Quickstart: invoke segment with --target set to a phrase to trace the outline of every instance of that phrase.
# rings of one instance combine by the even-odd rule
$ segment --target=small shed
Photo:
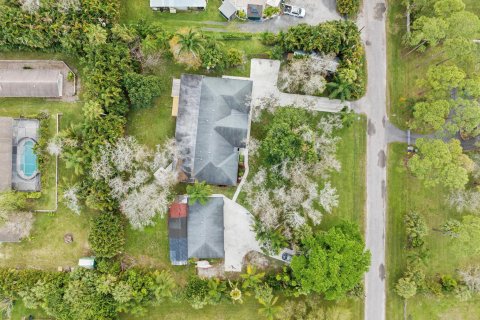
[[[95,257],[84,257],[79,259],[78,266],[88,269],[95,269],[96,264],[95,259]]]
[[[235,6],[228,0],[224,0],[222,4],[219,8],[220,13],[228,20],[230,20],[234,18],[237,10]]]
[[[177,116],[178,112],[179,103],[180,85],[180,79],[173,79],[172,85],[172,89],[171,96],[173,98],[172,105],[172,116],[175,117]]]
[[[261,20],[263,13],[263,7],[262,5],[254,4],[248,4],[247,9],[247,18],[250,20],[258,21]]]

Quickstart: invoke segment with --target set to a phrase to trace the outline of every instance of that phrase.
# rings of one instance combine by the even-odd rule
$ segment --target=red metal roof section
[[[178,218],[187,217],[188,209],[188,207],[186,203],[173,203],[170,208],[170,218]]]

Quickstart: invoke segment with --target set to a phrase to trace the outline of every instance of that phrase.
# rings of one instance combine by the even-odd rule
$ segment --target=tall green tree
[[[446,99],[450,98],[452,89],[462,90],[464,86],[466,76],[465,72],[455,65],[443,65],[435,66],[431,65],[428,70],[425,78],[417,81],[417,85],[421,87],[425,91],[425,96],[429,99]]]
[[[448,130],[452,133],[460,132],[461,136],[464,138],[468,138],[478,136],[480,133],[480,104],[474,100],[459,99],[455,101],[456,106],[454,109],[454,113],[450,122],[448,125]]]
[[[414,175],[423,180],[426,186],[435,186],[440,184],[450,189],[463,189],[468,181],[468,174],[469,170],[472,166],[472,161],[464,154],[459,141],[454,139],[447,143],[438,139],[429,139],[419,138],[416,142],[419,152],[412,157],[409,161],[408,166]]]
[[[133,108],[147,108],[152,106],[153,98],[159,96],[161,91],[163,82],[161,78],[156,76],[147,76],[135,73],[129,73],[124,76],[124,81],[130,102]]]
[[[413,129],[431,131],[436,131],[440,129],[444,125],[447,118],[450,112],[451,106],[449,101],[445,100],[437,100],[433,101],[419,102],[414,105],[412,127]]]
[[[297,255],[293,257],[291,263],[292,273],[296,281],[300,283],[301,287],[304,292],[315,292],[324,295],[327,300],[332,300],[344,297],[347,292],[352,289],[361,281],[364,274],[369,269],[370,261],[370,252],[365,249],[365,245],[360,233],[358,226],[349,222],[342,222],[341,224],[331,228],[327,231],[321,231],[302,240],[302,255]]]

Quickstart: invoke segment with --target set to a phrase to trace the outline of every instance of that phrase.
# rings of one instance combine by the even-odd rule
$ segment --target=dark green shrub
[[[111,213],[103,213],[93,218],[92,222],[92,226],[89,237],[89,242],[93,251],[97,257],[111,258],[122,252],[125,241],[124,226],[122,219],[119,215]]]
[[[360,1],[358,0],[336,0],[337,7],[337,11],[341,14],[343,15],[347,15],[351,17],[355,17],[358,13],[360,8]]]
[[[154,97],[158,96],[162,88],[161,87],[162,82],[160,78],[155,76],[145,76],[140,74],[134,73],[129,73],[125,75],[124,82],[132,108],[147,108],[152,106],[152,102]]]

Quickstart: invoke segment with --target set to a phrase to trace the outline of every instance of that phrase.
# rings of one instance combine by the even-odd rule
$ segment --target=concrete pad
[[[13,148],[12,144],[13,140],[13,118],[5,118],[1,117],[0,120],[0,192],[6,191],[11,189],[12,181],[12,154]]]
[[[246,254],[251,251],[255,251],[262,252],[259,244],[255,238],[255,233],[253,230],[253,217],[248,210],[230,199],[224,197],[224,229],[225,269],[226,272],[241,272],[243,259]]]
[[[271,98],[278,100],[278,105],[283,106],[290,106],[308,109],[313,111],[332,112],[337,112],[347,105],[350,109],[351,105],[349,101],[342,102],[336,99],[330,99],[323,97],[310,96],[306,95],[292,94],[280,92],[277,86],[278,75],[280,70],[280,61],[276,60],[262,59],[251,59],[251,71],[250,78],[253,82],[252,97],[252,101],[253,105],[259,105],[263,100]]]

